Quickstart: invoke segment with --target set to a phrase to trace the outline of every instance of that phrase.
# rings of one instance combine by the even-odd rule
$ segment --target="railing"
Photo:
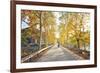
[[[49,47],[46,47],[38,51],[27,56],[21,59],[21,61],[22,63],[35,56],[48,49],[49,48],[53,47],[51,46],[47,46]]]

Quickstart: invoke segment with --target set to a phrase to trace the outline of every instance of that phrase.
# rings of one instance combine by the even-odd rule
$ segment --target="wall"
[[[0,5],[0,73],[11,73],[9,72],[10,66],[10,0],[1,0]],[[97,5],[98,7],[98,12],[97,17],[98,15],[97,19],[98,17],[98,26],[97,24],[98,28],[97,26],[98,30],[97,28],[98,33],[98,37],[99,37],[100,37],[100,32],[99,34],[100,28],[98,27],[100,27],[99,23],[100,24],[99,18],[100,20],[100,4],[99,0],[35,0],[33,1],[49,2],[64,3],[78,4],[82,4]],[[99,73],[100,71],[100,57],[98,57],[98,67],[97,68],[93,68],[77,69],[61,70],[49,71],[33,72],[30,73]],[[97,41],[98,43],[98,47],[97,45],[98,51],[98,56],[100,55],[100,45],[99,47],[100,40],[99,42],[100,38],[99,38],[98,39]]]

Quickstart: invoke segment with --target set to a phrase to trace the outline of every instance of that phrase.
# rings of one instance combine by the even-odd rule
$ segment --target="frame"
[[[11,72],[21,72],[36,71],[53,70],[68,69],[83,68],[96,67],[97,65],[97,6],[89,5],[66,4],[56,3],[38,2],[24,1],[11,1]],[[63,52],[62,50],[63,48]]]

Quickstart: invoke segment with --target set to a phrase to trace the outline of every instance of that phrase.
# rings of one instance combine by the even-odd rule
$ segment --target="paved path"
[[[61,61],[74,60],[78,60],[82,59],[78,56],[69,51],[65,50],[65,48],[61,47],[57,47],[57,45],[56,45],[51,48],[49,49],[51,50],[49,50],[45,53],[39,58],[34,61],[38,62],[42,62],[55,61]]]

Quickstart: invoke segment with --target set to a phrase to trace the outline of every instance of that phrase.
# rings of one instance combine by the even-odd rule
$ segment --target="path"
[[[60,61],[73,60],[80,60],[81,58],[67,49],[67,51],[65,48],[61,47],[57,47],[57,45],[53,46],[52,48],[48,48],[51,50],[49,50],[45,53],[39,58],[38,58],[34,61],[38,62],[42,62],[55,61]]]

